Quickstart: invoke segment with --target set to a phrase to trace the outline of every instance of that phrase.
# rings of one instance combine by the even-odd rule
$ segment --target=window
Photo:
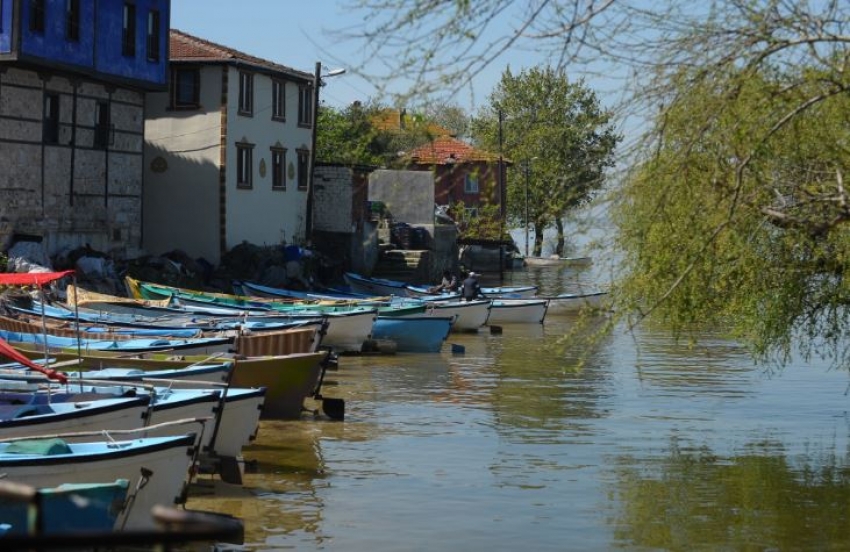
[[[30,31],[38,33],[44,33],[45,27],[45,0],[30,0],[29,19],[29,27]]]
[[[283,81],[273,80],[272,93],[273,96],[272,101],[272,118],[278,120],[285,120],[285,109],[286,105],[285,98],[285,84]]]
[[[79,41],[80,9],[80,4],[79,0],[66,0],[66,39],[69,41]]]
[[[125,3],[123,11],[122,46],[122,55],[130,57],[134,57],[136,53],[136,46],[135,42],[136,36],[136,8],[134,3]]]
[[[299,109],[298,124],[302,126],[311,126],[312,124],[313,100],[312,87],[308,85],[301,85],[299,88]]]
[[[46,94],[44,101],[44,112],[43,139],[44,143],[57,144],[59,140],[59,94]]]
[[[245,72],[239,72],[239,102],[238,109],[240,114],[249,115],[253,114],[253,74]]]
[[[95,117],[96,117],[95,124],[94,139],[93,144],[95,148],[106,149],[110,142],[110,132],[111,130],[109,104],[101,101],[97,103]]]
[[[477,194],[479,191],[479,175],[476,173],[472,173],[470,174],[466,174],[465,177],[464,192],[470,194]]]
[[[253,144],[240,143],[236,145],[237,149],[237,187],[242,188],[252,188],[252,172]]]
[[[147,58],[149,61],[158,62],[160,59],[160,40],[161,36],[160,25],[160,12],[157,10],[150,10],[148,13],[146,42]]]
[[[197,68],[173,67],[171,77],[171,107],[174,109],[195,109],[200,107],[199,97],[200,93],[200,70]]]
[[[479,217],[478,216],[478,208],[476,207],[466,207],[464,208],[465,214],[465,216],[467,220],[471,219]]]
[[[272,188],[275,190],[286,190],[286,177],[285,173],[286,159],[286,149],[280,148],[271,148],[272,170]]]
[[[309,167],[310,155],[308,150],[298,150],[297,154],[298,156],[298,190],[307,190],[308,186],[309,173]]]

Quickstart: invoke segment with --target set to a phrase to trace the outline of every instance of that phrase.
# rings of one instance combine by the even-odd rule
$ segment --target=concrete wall
[[[144,125],[144,98],[141,92],[79,78],[74,83],[67,77],[54,75],[43,78],[33,71],[11,68],[0,74],[0,219],[0,238],[5,244],[14,232],[42,236],[49,255],[85,244],[120,257],[137,255],[141,246],[142,140]],[[45,145],[42,140],[45,98],[46,94],[56,94],[60,100],[58,143]],[[113,128],[107,148],[94,147],[94,128],[97,102],[107,102]]]
[[[382,201],[388,208],[394,222],[405,222],[412,225],[433,225],[434,219],[434,182],[433,173],[421,171],[376,170],[370,174],[368,200],[373,201]]]
[[[201,71],[200,102],[204,109],[188,111],[169,110],[169,93],[149,93],[146,99],[144,221],[144,246],[148,253],[161,254],[178,248],[196,258],[202,257],[215,264],[219,262],[220,222],[219,170],[221,153],[222,116],[220,112],[222,67],[211,67]]]
[[[341,265],[343,269],[365,274],[370,274],[378,258],[378,237],[377,224],[369,220],[366,211],[366,177],[362,171],[357,171],[349,167],[333,165],[317,165],[315,170],[314,209],[314,244],[317,249]]]

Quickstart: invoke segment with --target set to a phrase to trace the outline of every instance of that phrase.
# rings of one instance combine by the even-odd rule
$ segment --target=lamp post
[[[321,74],[323,66],[321,62],[316,62],[313,83],[313,93],[314,91],[312,117],[313,115],[313,123],[311,143],[308,184],[306,202],[305,227],[305,241],[307,245],[312,245],[314,189],[314,178],[315,168],[319,102],[320,87],[324,85],[322,78],[324,76],[325,78],[340,75],[346,72],[345,68],[335,69],[330,71],[324,75]]]
[[[499,252],[499,266],[500,282],[504,283],[504,249],[502,243],[504,228],[505,217],[506,213],[504,203],[505,196],[504,183],[503,154],[503,112],[500,106],[498,112],[498,131],[499,153],[498,175],[499,191],[499,203],[500,217],[498,242]]]
[[[524,163],[525,183],[525,257],[529,256],[529,196],[530,176],[531,166],[531,161],[532,161],[538,158],[536,156],[529,159],[526,159]]]
[[[529,257],[529,182],[530,164],[530,160],[526,160],[524,164],[525,180],[525,256]]]

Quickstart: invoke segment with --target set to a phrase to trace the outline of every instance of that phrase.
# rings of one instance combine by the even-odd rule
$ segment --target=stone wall
[[[120,258],[138,255],[141,241],[142,150],[144,122],[143,93],[130,89],[115,88],[81,78],[72,79],[62,75],[35,72],[12,67],[0,73],[0,168],[0,242],[6,247],[15,233],[41,236],[50,255],[86,244],[97,250],[113,253]],[[57,143],[43,143],[45,97],[48,93],[59,97],[59,130]],[[111,129],[106,149],[94,145],[97,102],[105,102],[109,107]]]
[[[355,193],[352,169],[343,166],[317,165],[314,174],[314,208],[313,227],[315,231],[346,233],[353,233],[356,229],[356,220],[353,208],[353,204]]]
[[[370,274],[378,258],[378,239],[377,224],[370,219],[366,206],[368,171],[339,165],[319,164],[315,167],[314,192],[313,241],[316,249],[337,263],[341,270],[349,270],[364,274]]]

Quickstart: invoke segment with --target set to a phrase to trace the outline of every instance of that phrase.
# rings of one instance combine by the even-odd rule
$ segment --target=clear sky
[[[172,0],[171,27],[205,39],[312,74],[318,60],[331,69],[344,67],[347,59],[353,64],[360,62],[355,45],[334,43],[330,31],[352,26],[357,22],[354,15],[344,10],[345,0],[243,0],[237,3],[230,0]],[[506,63],[510,62],[512,70],[538,63],[532,52],[513,52],[511,57],[488,68],[474,83],[474,100],[468,94],[456,97],[457,104],[471,111],[482,105],[497,82]],[[365,101],[376,96],[376,88],[356,75],[346,74],[326,80],[327,85],[322,88],[322,102],[337,107],[343,107],[356,100]]]

